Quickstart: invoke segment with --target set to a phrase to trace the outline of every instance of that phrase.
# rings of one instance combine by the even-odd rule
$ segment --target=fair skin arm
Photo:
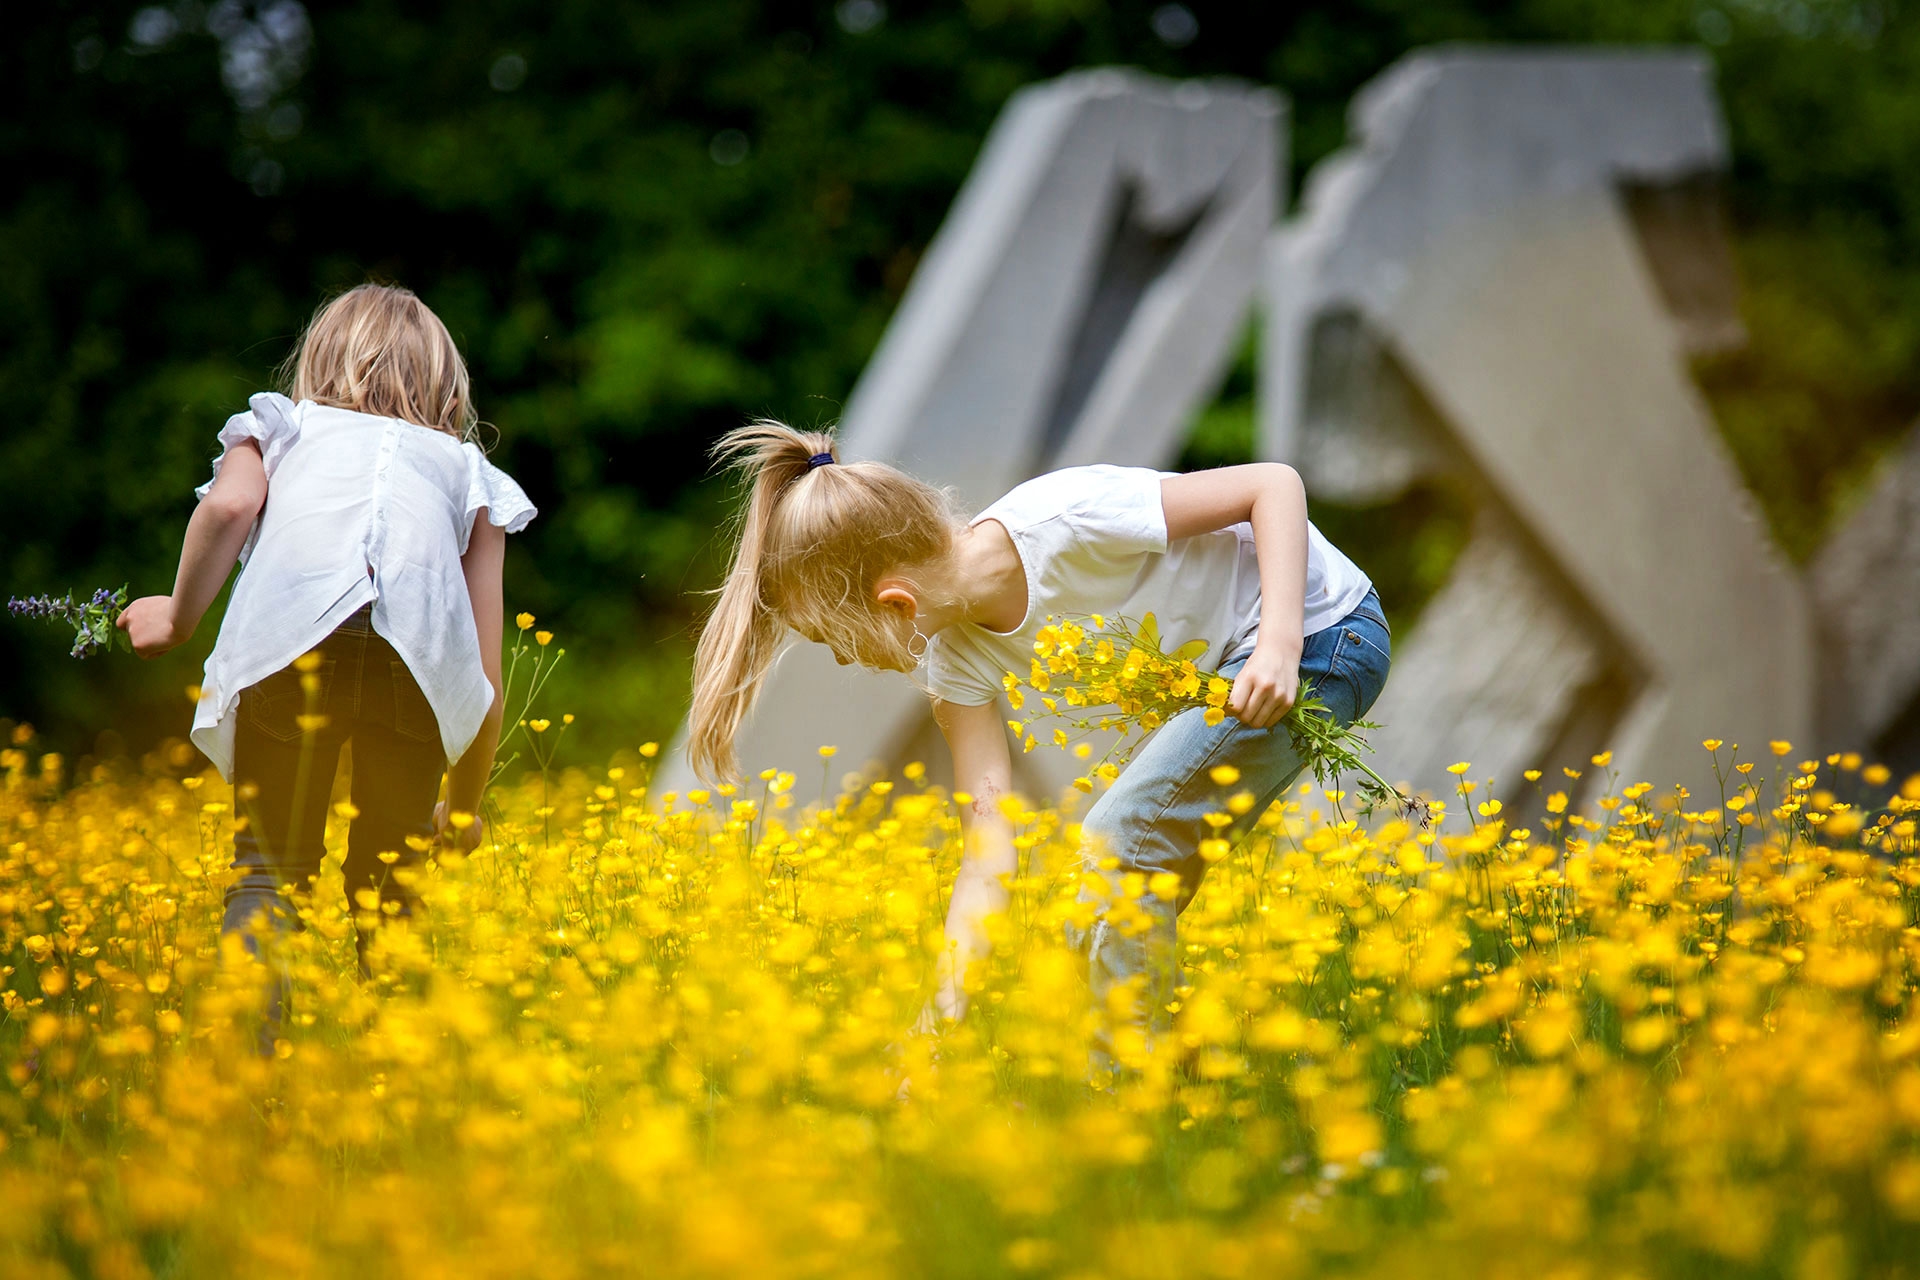
[[[1010,828],[998,805],[1011,789],[1011,755],[998,703],[967,707],[936,699],[933,712],[952,752],[956,789],[971,794],[970,817],[966,822],[966,852],[954,883],[945,928],[947,947],[937,967],[932,1011],[947,1020],[959,1020],[967,1011],[968,999],[964,980],[969,968],[992,955],[988,921],[1005,910],[1009,895],[1005,880],[1017,872],[1018,856]]]
[[[502,576],[507,533],[491,522],[485,509],[478,513],[462,565],[478,634],[483,669],[494,691],[493,701],[473,743],[448,772],[448,798],[435,808],[435,827],[460,847],[470,849],[479,845],[484,829],[478,815],[484,789],[494,763],[504,712],[502,662],[504,615]],[[474,814],[475,822],[463,829],[455,828],[449,819],[452,813]]]
[[[215,481],[190,518],[172,594],[134,599],[115,624],[127,633],[137,655],[151,659],[187,641],[227,579],[266,500],[269,487],[259,446],[249,439],[227,449]]]
[[[1305,490],[1296,471],[1283,463],[1258,463],[1179,475],[1162,480],[1162,503],[1170,540],[1212,532],[1246,521],[1252,526],[1261,583],[1261,620],[1255,648],[1235,679],[1226,710],[1251,728],[1266,728],[1278,723],[1291,709],[1298,694],[1298,667],[1302,652],[1308,538]]]

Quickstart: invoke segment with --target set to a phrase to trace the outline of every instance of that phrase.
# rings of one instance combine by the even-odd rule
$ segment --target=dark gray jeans
[[[415,898],[394,876],[392,870],[416,864],[425,856],[408,845],[407,837],[432,838],[432,815],[445,765],[437,721],[423,691],[392,646],[372,629],[370,607],[352,616],[320,645],[319,689],[313,705],[322,722],[301,725],[310,705],[297,667],[289,667],[242,691],[238,709],[234,772],[237,813],[246,820],[236,833],[233,868],[242,874],[226,891],[223,933],[241,933],[256,955],[255,922],[264,916],[276,930],[302,927],[293,912],[319,876],[331,789],[342,746],[353,743],[351,797],[358,814],[351,823],[344,869],[349,909],[361,916],[360,890],[376,893],[385,914],[411,915]],[[284,997],[284,978],[271,1003],[269,1025],[277,1025]],[[356,932],[363,971],[368,932]],[[382,852],[398,855],[391,863],[379,859]]]

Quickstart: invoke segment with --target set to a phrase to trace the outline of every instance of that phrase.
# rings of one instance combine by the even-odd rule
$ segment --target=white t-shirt
[[[1260,620],[1260,582],[1252,529],[1247,523],[1170,542],[1161,496],[1163,473],[1144,468],[1095,465],[1059,470],[1019,485],[976,517],[972,524],[994,519],[1007,530],[1025,568],[1029,609],[1019,628],[1007,634],[964,623],[946,627],[930,639],[924,670],[925,685],[936,697],[960,705],[984,705],[999,697],[1007,671],[1025,675],[1033,657],[1033,641],[1049,615],[1102,613],[1138,620],[1148,612],[1155,614],[1164,651],[1204,637],[1210,646],[1198,665],[1210,669],[1252,652]],[[1372,589],[1368,576],[1309,524],[1303,635],[1310,635],[1333,625],[1352,611]]]
[[[231,778],[237,706],[241,692],[313,649],[359,608],[372,603],[372,627],[398,652],[433,707],[448,760],[457,760],[474,739],[494,696],[485,674],[462,563],[477,512],[485,507],[490,522],[517,533],[538,513],[518,485],[471,444],[431,428],[262,393],[250,398],[250,411],[232,416],[218,435],[224,451],[245,439],[259,442],[268,481],[268,498],[241,554],[243,567],[207,663],[191,738],[227,778]],[[195,492],[205,498],[211,481]]]

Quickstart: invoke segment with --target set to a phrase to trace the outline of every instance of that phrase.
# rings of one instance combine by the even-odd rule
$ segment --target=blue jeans
[[[1283,724],[1256,730],[1231,717],[1209,726],[1201,709],[1175,715],[1145,744],[1113,785],[1093,806],[1084,821],[1082,855],[1087,870],[1097,876],[1082,889],[1081,902],[1097,904],[1100,912],[1087,928],[1069,928],[1069,944],[1085,954],[1093,1000],[1105,1016],[1101,1058],[1112,1052],[1124,1059],[1150,1047],[1153,1037],[1167,1029],[1177,970],[1177,917],[1196,894],[1207,864],[1200,854],[1201,842],[1217,834],[1204,821],[1208,814],[1225,812],[1228,796],[1250,790],[1257,803],[1219,835],[1237,840],[1305,768]],[[1298,673],[1341,724],[1361,718],[1380,694],[1390,666],[1390,638],[1377,594],[1371,592],[1355,610],[1333,626],[1306,637]],[[1161,881],[1161,893],[1145,888],[1127,905],[1126,879],[1130,874],[1149,882],[1168,872],[1177,882]],[[1223,764],[1237,767],[1241,778],[1229,788],[1216,785],[1209,773]],[[1244,664],[1244,657],[1220,668],[1229,677]],[[1100,868],[1100,862],[1114,859],[1118,867]]]

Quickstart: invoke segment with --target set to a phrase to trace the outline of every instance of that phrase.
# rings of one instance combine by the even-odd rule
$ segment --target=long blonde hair
[[[472,402],[467,367],[445,325],[410,289],[369,283],[350,290],[319,306],[281,372],[284,389],[291,398],[419,424],[476,442],[478,418]]]
[[[713,450],[716,460],[743,474],[750,486],[732,564],[696,648],[688,754],[695,771],[710,781],[731,780],[739,774],[734,738],[789,627],[871,667],[910,669],[920,653],[873,597],[874,583],[891,572],[925,574],[927,586],[944,580],[954,541],[955,513],[946,493],[879,462],[815,464],[812,459],[834,455],[834,438],[827,433],[798,431],[776,421],[760,420],[726,434]]]

